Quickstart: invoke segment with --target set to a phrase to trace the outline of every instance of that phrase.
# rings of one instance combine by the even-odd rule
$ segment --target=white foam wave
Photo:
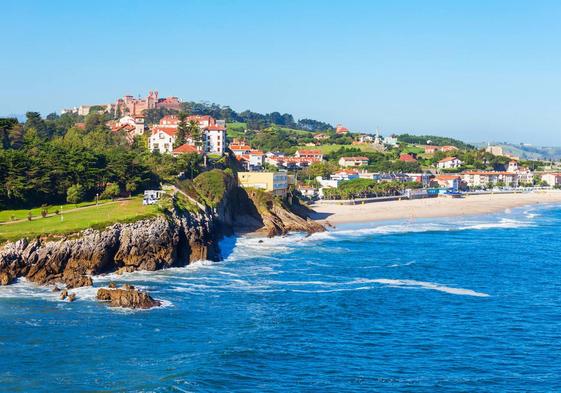
[[[460,230],[480,230],[484,229],[505,228],[518,228],[529,227],[535,225],[530,222],[521,221],[512,219],[504,218],[497,222],[478,223],[474,223],[459,227]]]
[[[470,296],[481,297],[489,297],[489,295],[485,293],[473,291],[473,290],[461,288],[457,288],[446,286],[440,284],[429,282],[410,280],[382,279],[375,279],[371,281],[374,282],[394,287],[420,288],[438,291],[456,295]]]

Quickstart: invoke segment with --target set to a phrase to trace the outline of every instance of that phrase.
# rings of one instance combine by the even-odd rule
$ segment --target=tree
[[[186,121],[187,115],[185,112],[181,112],[178,116],[179,120],[176,136],[175,147],[181,146],[186,143],[186,140],[189,129],[188,125]]]
[[[203,147],[202,146],[203,141],[202,140],[202,136],[200,128],[198,124],[195,120],[191,120],[189,123],[187,130],[189,136],[192,140],[194,145],[199,148]]]
[[[44,120],[43,120],[38,112],[26,112],[26,120],[24,128],[26,133],[28,130],[33,129],[36,131],[38,137],[45,139],[50,138],[51,136]]]
[[[118,197],[120,193],[120,189],[118,185],[114,183],[107,185],[104,191],[102,192],[101,197],[103,199],[109,199],[113,200],[114,198]]]
[[[85,199],[85,192],[83,188],[80,184],[76,184],[71,186],[67,189],[67,202],[77,204],[81,202]]]

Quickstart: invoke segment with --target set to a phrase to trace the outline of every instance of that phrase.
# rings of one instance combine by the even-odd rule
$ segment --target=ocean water
[[[515,209],[489,216],[348,225],[308,237],[297,234],[275,239],[228,238],[222,244],[226,259],[221,263],[200,262],[185,268],[95,278],[96,287],[111,281],[131,283],[149,291],[156,298],[164,301],[163,308],[147,311],[112,310],[94,300],[95,288],[78,289],[78,300],[73,303],[59,302],[55,294],[22,281],[0,289],[0,391],[89,392],[125,391],[164,392],[276,392],[407,391],[434,392],[561,391],[561,208],[553,206]]]

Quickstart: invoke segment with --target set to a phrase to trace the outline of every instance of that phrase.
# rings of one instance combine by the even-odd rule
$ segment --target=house
[[[286,196],[288,189],[288,177],[286,172],[238,172],[238,179],[241,187],[261,189],[282,197]]]
[[[364,144],[373,143],[375,139],[372,135],[364,134],[362,134],[358,136],[357,140],[359,144]],[[378,135],[375,136],[378,137]]]
[[[338,124],[336,127],[336,134],[341,135],[345,135],[349,133],[349,129],[345,127],[341,124]]]
[[[309,198],[313,198],[317,196],[318,194],[318,189],[314,187],[305,185],[298,185],[297,189],[302,195]]]
[[[342,167],[357,167],[369,165],[368,164],[369,161],[367,157],[362,156],[358,156],[356,157],[341,157],[338,162],[338,164]]]
[[[561,186],[561,173],[545,173],[541,175],[541,180],[548,184],[548,185],[552,187]]]
[[[321,133],[320,133],[313,135],[313,138],[319,141],[321,141],[329,139],[330,137],[329,135]]]
[[[242,145],[241,143],[237,144],[232,143],[229,145],[229,149],[235,154],[233,155],[239,156],[249,154],[252,149],[251,146],[248,145],[244,143]]]
[[[116,121],[108,121],[107,126],[114,132],[125,132],[127,139],[131,144],[133,142],[135,137],[144,134],[145,130],[144,116],[125,116]]]
[[[178,156],[184,154],[199,154],[201,153],[201,149],[196,146],[195,145],[186,143],[174,149],[173,148],[172,155],[174,156]]]
[[[425,154],[432,154],[438,151],[439,151],[439,146],[430,145],[427,145],[423,146]]]
[[[345,170],[339,171],[330,176],[330,179],[333,180],[342,181],[346,181],[350,180],[357,179],[360,177],[358,172],[357,171],[346,169],[348,170]]]
[[[506,186],[514,187],[518,186],[519,178],[517,174],[508,172],[498,171],[468,171],[461,174],[463,180],[468,187],[492,187],[496,186],[500,183]]]
[[[152,152],[156,152],[157,151],[162,154],[168,153],[172,153],[176,138],[175,134],[177,130],[172,130],[168,128],[160,127],[155,127],[148,141],[149,150]]]
[[[237,160],[249,171],[261,170],[263,166],[264,162],[264,158],[265,156],[263,152],[259,150],[249,150],[246,154],[236,155]]]
[[[457,190],[461,187],[462,179],[460,175],[438,175],[432,180],[435,182],[441,187],[450,188]]]
[[[399,160],[403,162],[409,162],[413,163],[418,161],[413,153],[402,153],[404,154],[400,154]]]
[[[319,161],[323,160],[323,155],[321,151],[319,150],[297,150],[294,156],[298,158],[303,158],[310,159],[315,161]]]
[[[458,149],[457,147],[449,145],[445,145],[440,147],[440,151],[445,152],[457,151]]]
[[[441,151],[442,152],[449,152],[458,150],[458,148],[454,146],[449,145],[443,146],[427,145],[423,146],[425,154],[430,154]]]
[[[223,155],[226,141],[226,129],[224,121],[216,121],[213,117],[207,115],[205,116],[189,116],[184,120],[188,123],[193,121],[197,123],[201,132],[202,146],[202,150],[206,153]],[[166,139],[163,134],[166,134],[173,139],[173,143],[175,143],[175,137],[180,121],[179,117],[175,115],[166,115],[160,121],[159,125],[153,126],[152,135],[149,139],[149,149],[152,151],[158,150],[163,153],[169,153],[173,150],[167,149],[163,149],[161,145],[162,139]],[[187,141],[188,144],[196,144],[194,140],[188,136]]]
[[[437,167],[440,169],[452,169],[459,168],[463,163],[462,161],[455,157],[446,157],[437,162]]]
[[[398,145],[398,143],[397,136],[393,135],[388,136],[383,138],[383,142],[386,146],[387,145],[394,147]]]
[[[506,171],[509,172],[518,172],[520,169],[518,162],[519,161],[514,160],[510,160],[512,161],[509,161]]]

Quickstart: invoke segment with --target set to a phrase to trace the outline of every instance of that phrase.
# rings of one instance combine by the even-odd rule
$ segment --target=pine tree
[[[180,146],[186,143],[187,136],[189,129],[189,128],[186,121],[187,116],[185,112],[181,112],[178,117],[179,117],[179,121],[177,131],[176,137],[175,146],[176,147]]]

